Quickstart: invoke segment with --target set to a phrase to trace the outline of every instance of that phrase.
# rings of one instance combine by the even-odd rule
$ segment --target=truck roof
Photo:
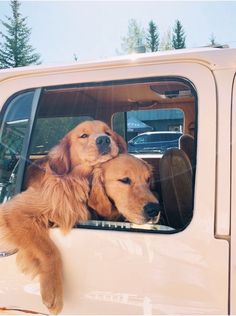
[[[184,49],[165,51],[160,51],[152,53],[134,54],[117,56],[103,60],[97,60],[82,62],[76,62],[72,64],[50,65],[38,65],[6,69],[0,69],[0,82],[12,77],[34,74],[41,74],[49,72],[54,73],[72,71],[82,71],[98,69],[135,66],[141,64],[156,64],[166,62],[192,62],[202,64],[212,70],[219,69],[236,68],[236,48],[214,48],[204,47],[206,48]]]

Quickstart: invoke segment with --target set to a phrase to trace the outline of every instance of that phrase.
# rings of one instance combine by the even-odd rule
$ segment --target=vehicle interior
[[[109,125],[128,142],[141,133],[159,131],[176,131],[181,135],[177,145],[168,147],[164,152],[159,152],[153,147],[144,152],[136,152],[134,155],[147,161],[153,168],[153,182],[152,189],[158,197],[162,205],[161,220],[157,225],[151,224],[139,226],[128,222],[109,223],[97,218],[78,227],[141,231],[174,232],[184,229],[190,222],[193,214],[194,198],[194,183],[196,167],[197,127],[197,100],[195,91],[191,84],[184,79],[176,78],[149,78],[145,79],[95,83],[43,88],[36,114],[29,152],[29,158],[31,162],[42,157],[71,129],[82,121],[95,119],[104,121]],[[11,133],[12,143],[16,143],[16,138],[24,134],[24,119],[19,120],[15,119],[4,124],[8,127],[2,133],[2,139]],[[18,150],[15,144],[14,156],[5,153],[5,162],[8,155],[8,170],[4,177],[9,180],[12,176],[12,171],[16,167],[19,156]]]

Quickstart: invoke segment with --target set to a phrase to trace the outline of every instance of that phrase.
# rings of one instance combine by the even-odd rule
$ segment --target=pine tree
[[[35,50],[29,43],[31,33],[31,29],[27,26],[26,21],[27,17],[22,17],[22,16],[19,10],[20,8],[20,2],[17,0],[11,0],[10,4],[12,11],[12,17],[6,17],[7,21],[8,22],[0,21],[6,29],[6,33],[5,34],[1,32],[0,34],[3,40],[3,43],[0,43],[0,68],[8,68],[24,66],[32,64],[40,64],[40,55],[34,52]]]
[[[216,39],[214,33],[211,33],[210,38],[210,45],[212,46],[216,45]]]
[[[178,20],[176,20],[175,25],[173,30],[172,41],[172,45],[174,49],[178,49],[185,48],[185,38],[186,38],[184,30],[182,25],[180,21]]]
[[[160,47],[158,48],[162,51],[171,50],[173,50],[172,41],[171,34],[171,30],[167,30],[169,31],[165,32],[160,43]]]
[[[153,21],[152,19],[149,23],[148,33],[146,39],[146,44],[147,50],[153,52],[158,51],[159,45],[159,34],[157,26]]]
[[[128,32],[127,37],[123,37],[121,46],[123,51],[126,53],[141,52],[145,52],[145,33],[141,26],[139,25],[135,19],[131,19],[129,22],[128,27]]]

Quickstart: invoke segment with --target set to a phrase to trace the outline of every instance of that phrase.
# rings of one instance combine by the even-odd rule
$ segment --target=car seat
[[[179,139],[179,148],[183,150],[187,155],[191,163],[192,167],[193,168],[195,164],[195,150],[194,145],[195,147],[194,140],[193,136],[192,136],[188,134],[183,134]]]
[[[160,177],[162,197],[163,209],[163,222],[167,225],[173,228],[178,229],[184,229],[188,225],[191,220],[193,213],[193,173],[191,164],[187,154],[181,149],[173,148],[166,151],[162,157],[160,161]]]

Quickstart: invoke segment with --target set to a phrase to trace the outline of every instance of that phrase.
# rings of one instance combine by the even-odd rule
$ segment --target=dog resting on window
[[[103,218],[109,220],[114,220],[118,219],[122,216],[126,220],[132,223],[139,224],[143,224],[148,222],[157,223],[160,217],[160,206],[158,201],[150,189],[152,178],[152,169],[150,165],[143,160],[137,158],[131,155],[125,154],[121,154],[113,159],[102,164],[98,167],[94,169],[91,189],[88,201],[88,205],[93,209]]]
[[[44,303],[48,308],[50,312],[56,314],[60,312],[63,306],[62,265],[60,253],[49,236],[49,223],[51,222],[57,225],[62,231],[67,232],[77,223],[88,220],[90,216],[87,206],[88,197],[90,189],[89,180],[95,167],[117,156],[119,152],[126,152],[126,143],[120,136],[115,133],[104,123],[100,121],[87,121],[80,124],[68,133],[57,146],[51,149],[46,157],[29,167],[26,186],[26,190],[0,206],[0,244],[8,249],[18,249],[17,262],[23,272],[39,277],[41,295]]]

